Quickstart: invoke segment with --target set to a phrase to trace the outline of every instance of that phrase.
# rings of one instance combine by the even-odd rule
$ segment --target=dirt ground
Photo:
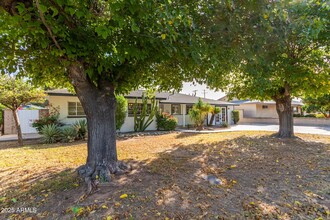
[[[81,142],[77,143],[47,145],[32,143],[28,146],[20,148],[5,144],[0,145],[0,218],[27,219],[193,219],[330,219],[330,137],[317,135],[299,135],[294,139],[275,139],[270,132],[236,132],[205,134],[193,134],[175,133],[157,136],[139,137],[118,141],[118,153],[120,159],[132,164],[134,169],[131,173],[121,176],[114,176],[111,183],[101,185],[98,192],[86,198],[82,197],[85,185],[76,177],[75,168],[84,163],[86,156],[86,143]],[[205,178],[207,175],[218,178],[222,184],[212,184]]]

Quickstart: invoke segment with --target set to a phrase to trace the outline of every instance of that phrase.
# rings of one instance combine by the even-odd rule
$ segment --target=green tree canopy
[[[209,71],[208,76],[208,84],[214,88],[223,88],[232,97],[265,100],[276,100],[280,123],[280,129],[278,135],[282,137],[293,137],[293,124],[291,104],[292,97],[302,97],[307,94],[321,95],[330,92],[330,69],[329,54],[330,22],[329,18],[330,8],[328,1],[308,0],[304,1],[272,1],[265,2],[257,7],[252,6],[256,3],[251,3],[252,11],[249,7],[241,9],[239,1],[225,12],[226,18],[219,15],[217,19],[225,19],[228,24],[217,27],[226,30],[231,30],[229,38],[225,38],[220,36],[218,42],[229,40],[230,49],[226,58],[236,66],[231,66],[231,74],[225,77],[215,71]]]
[[[1,104],[11,110],[13,114],[17,131],[18,137],[18,141],[19,145],[23,145],[23,142],[21,129],[17,111],[19,107],[34,101],[41,101],[45,97],[44,92],[40,89],[36,88],[32,85],[22,79],[6,76],[0,76],[0,104]]]
[[[123,173],[128,167],[117,161],[116,143],[115,114],[116,103],[115,98],[115,93],[119,94],[126,93],[141,86],[148,87],[156,85],[161,89],[180,88],[183,80],[188,80],[201,76],[198,66],[203,58],[202,49],[205,45],[202,36],[204,23],[208,20],[214,1],[191,0],[187,1],[171,0],[158,1],[152,0],[137,1],[107,0],[90,1],[86,0],[29,0],[24,1],[6,0],[0,2],[0,65],[1,71],[6,73],[15,72],[19,67],[21,75],[28,76],[35,82],[44,83],[50,86],[58,85],[67,87],[69,82],[73,87],[85,111],[88,123],[88,156],[86,165],[78,170],[88,184],[88,193],[95,187],[96,175],[105,181],[110,181],[110,173]]]
[[[330,94],[326,94],[324,95],[316,98],[314,97],[308,96],[303,99],[303,103],[304,103],[303,109],[308,112],[321,112],[326,117],[330,117]]]

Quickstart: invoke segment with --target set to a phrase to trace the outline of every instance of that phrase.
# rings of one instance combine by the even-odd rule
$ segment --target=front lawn
[[[48,219],[72,219],[73,217],[89,219],[237,219],[245,218],[250,219],[326,219],[330,217],[330,136],[300,134],[297,139],[277,139],[272,137],[270,132],[251,132],[247,131],[204,134],[191,134],[175,133],[157,136],[137,137],[118,141],[118,153],[120,159],[132,164],[134,169],[129,175],[115,176],[109,185],[100,186],[99,191],[86,198],[82,197],[85,185],[76,177],[75,168],[84,164],[87,153],[85,142],[47,145],[34,144],[23,147],[13,147],[3,142],[0,146],[0,219],[9,217],[17,219],[32,216]],[[206,178],[207,174],[222,181],[220,185],[211,184]],[[24,212],[18,208],[26,208]]]

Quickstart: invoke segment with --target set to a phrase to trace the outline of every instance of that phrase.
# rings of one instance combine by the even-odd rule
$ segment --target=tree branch
[[[47,29],[49,34],[50,34],[50,36],[58,49],[61,50],[61,48],[52,32],[51,28],[46,24],[46,21],[42,12],[40,9],[39,0],[34,0],[36,1],[36,5],[39,12],[40,17],[43,23]]]

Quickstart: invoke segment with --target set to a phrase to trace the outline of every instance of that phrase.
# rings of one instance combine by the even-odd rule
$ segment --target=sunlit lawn
[[[0,145],[0,207],[38,207],[37,216],[49,218],[76,217],[85,217],[96,219],[109,217],[114,218],[152,219],[156,217],[161,219],[222,218],[278,218],[289,219],[295,216],[306,218],[330,217],[329,211],[326,207],[330,205],[330,136],[298,135],[299,139],[283,140],[273,138],[269,132],[249,132],[245,131],[207,134],[188,134],[174,133],[165,135],[134,138],[118,141],[118,149],[119,159],[132,163],[135,168],[131,174],[113,178],[112,185],[100,188],[99,192],[83,200],[79,200],[85,186],[77,177],[75,169],[84,163],[87,155],[86,143],[82,142],[67,144],[60,143],[51,145],[37,144],[21,147],[9,147],[4,144]],[[204,179],[205,175],[213,175],[221,180],[222,184],[218,186],[212,185]],[[25,213],[10,215],[0,214],[14,218],[33,216],[34,214]],[[126,194],[127,198],[119,197]]]

